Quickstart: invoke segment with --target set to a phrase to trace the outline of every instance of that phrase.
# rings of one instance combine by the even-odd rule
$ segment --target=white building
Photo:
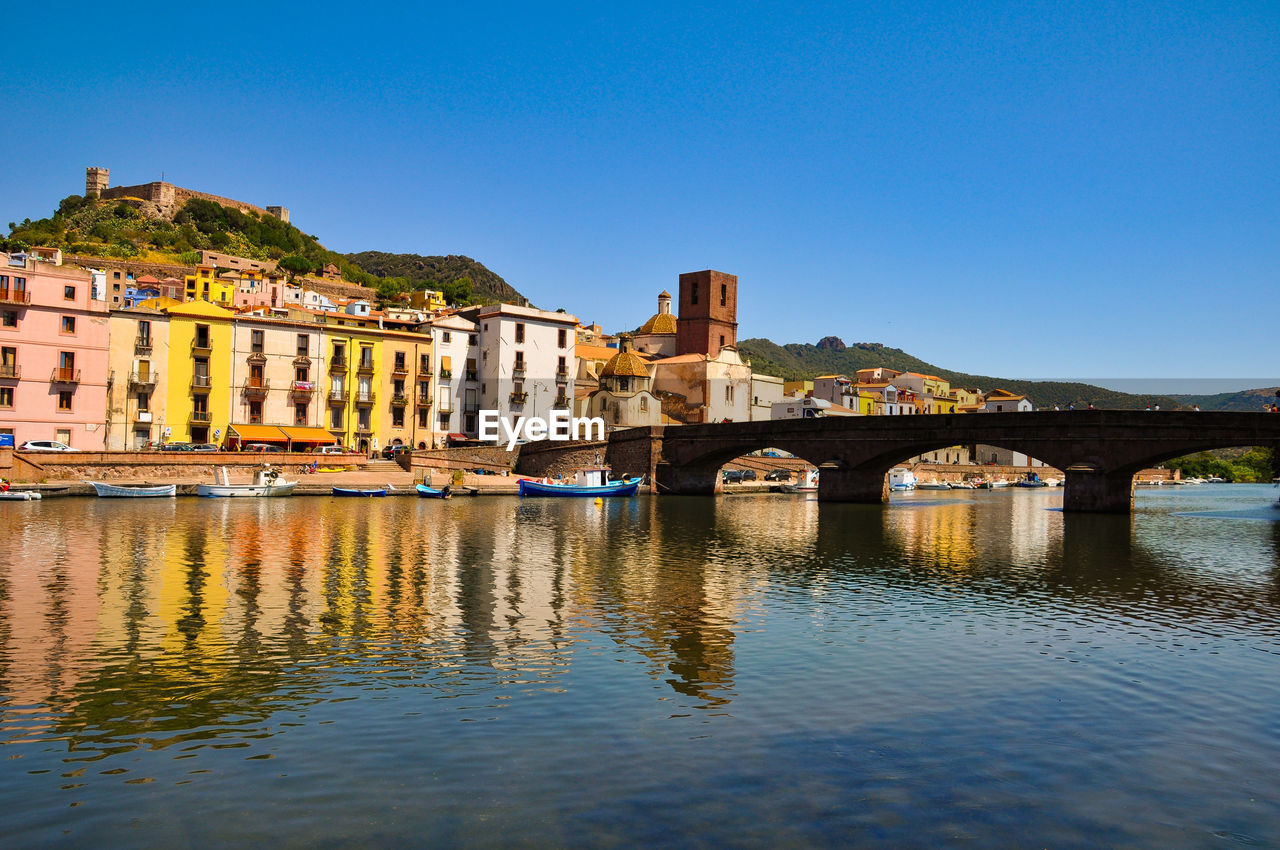
[[[479,369],[480,349],[477,323],[469,319],[455,314],[433,319],[430,323],[435,361],[432,374],[432,382],[434,389],[434,413],[433,434],[436,444],[441,444],[451,434],[460,434],[472,439],[478,435],[478,413],[480,405],[480,388]]]
[[[751,414],[751,421],[769,420],[773,418],[773,405],[784,400],[783,382],[782,378],[755,373],[751,374],[751,393],[752,397]]]
[[[462,311],[458,314],[474,320],[479,327],[480,360],[479,365],[480,392],[479,399],[481,409],[494,410],[514,428],[518,416],[548,418],[553,409],[572,410],[577,318],[572,315],[507,304],[496,304]]]

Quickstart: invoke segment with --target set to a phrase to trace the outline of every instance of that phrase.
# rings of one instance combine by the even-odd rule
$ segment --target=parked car
[[[764,477],[764,481],[787,481],[792,480],[792,472],[787,469],[775,469],[766,473]]]
[[[69,452],[75,452],[79,450],[57,440],[33,440],[25,442],[19,446],[19,451]]]
[[[166,442],[160,446],[160,451],[177,452],[181,452],[192,451],[192,446],[190,443],[177,441],[178,442]]]
[[[194,452],[218,452],[222,450],[218,445],[207,443],[203,444],[198,444],[190,446],[190,450]]]
[[[745,481],[753,481],[757,479],[756,471],[749,469],[732,469],[723,471],[722,475],[724,483],[741,483]]]
[[[261,443],[250,443],[242,445],[242,451],[251,452],[284,452],[283,447],[277,445]]]
[[[384,447],[381,452],[382,459],[392,460],[396,459],[399,454],[411,451],[411,447],[406,445],[395,445]]]
[[[325,454],[343,454],[346,450],[341,445],[327,445],[316,448],[314,453]]]

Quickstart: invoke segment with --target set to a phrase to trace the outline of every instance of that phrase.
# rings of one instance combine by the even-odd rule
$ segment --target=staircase
[[[370,473],[400,473],[404,471],[398,463],[394,461],[379,458],[367,461],[363,471]]]

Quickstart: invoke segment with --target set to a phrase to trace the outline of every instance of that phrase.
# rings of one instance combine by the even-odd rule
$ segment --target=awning
[[[335,444],[340,440],[331,432],[322,428],[295,426],[282,426],[278,429],[283,432],[286,437],[296,443]]]
[[[459,433],[447,433],[447,439],[451,441],[467,441],[472,439],[465,434]]]
[[[289,438],[276,426],[253,424],[230,424],[228,428],[227,437],[242,442],[287,442]]]

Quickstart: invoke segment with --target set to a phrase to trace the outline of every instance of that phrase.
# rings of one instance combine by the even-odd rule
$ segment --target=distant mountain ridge
[[[900,371],[915,371],[944,378],[954,386],[990,390],[1000,388],[1026,395],[1038,409],[1075,405],[1078,409],[1092,404],[1101,408],[1140,409],[1157,405],[1169,409],[1197,404],[1204,410],[1259,410],[1262,401],[1238,398],[1252,393],[1268,393],[1272,391],[1256,390],[1219,396],[1189,396],[1130,394],[1078,382],[1032,381],[957,372],[926,362],[901,350],[878,343],[857,343],[846,345],[836,337],[827,337],[815,344],[793,343],[782,345],[760,338],[740,340],[738,350],[751,360],[753,370],[790,380],[810,379],[825,374],[852,375],[861,369],[883,366]]]

